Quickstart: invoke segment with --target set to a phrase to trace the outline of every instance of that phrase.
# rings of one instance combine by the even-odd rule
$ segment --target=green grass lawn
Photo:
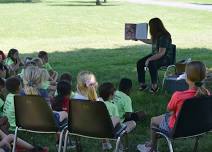
[[[210,0],[161,0],[164,1],[169,1],[174,2],[172,1],[177,2],[181,2],[192,3],[205,4],[212,4],[212,1]]]
[[[156,16],[161,18],[165,25],[172,35],[173,42],[177,45],[177,60],[184,59],[190,57],[195,60],[202,60],[208,67],[212,67],[211,57],[212,59],[212,38],[211,23],[212,13],[204,11],[143,5],[137,4],[131,4],[119,1],[110,1],[102,6],[95,6],[95,1],[55,0],[47,0],[40,3],[8,3],[0,4],[0,21],[0,42],[2,50],[7,51],[11,48],[14,47],[19,49],[23,57],[36,55],[35,51],[44,50],[51,52],[49,55],[49,59],[55,70],[61,74],[63,72],[71,72],[74,78],[75,85],[77,73],[82,70],[89,70],[95,73],[99,83],[110,81],[117,85],[121,77],[130,77],[133,81],[133,88],[132,95],[133,105],[135,110],[145,110],[148,114],[148,118],[142,123],[137,124],[137,128],[129,136],[130,152],[134,152],[137,144],[142,143],[149,139],[149,125],[151,117],[164,113],[166,110],[166,105],[171,97],[161,92],[154,96],[147,92],[139,92],[136,76],[136,61],[150,52],[150,47],[139,42],[125,41],[123,35],[125,22],[148,22],[149,19]],[[34,136],[34,134],[20,134],[23,138],[37,144],[48,145],[51,151],[55,151],[54,140],[54,136]],[[188,152],[192,151],[193,140],[184,140],[182,141],[177,141],[175,145],[177,152]],[[212,148],[211,140],[212,136],[209,134],[201,139],[199,147],[201,152],[211,152]],[[99,142],[87,140],[83,140],[84,151],[88,152],[101,151]],[[166,144],[162,141],[160,151],[167,151]],[[147,81],[149,81],[149,77],[147,73]]]

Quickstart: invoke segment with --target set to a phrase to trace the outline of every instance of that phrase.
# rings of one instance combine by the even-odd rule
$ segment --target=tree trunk
[[[96,5],[101,5],[101,4],[100,0],[96,0]]]

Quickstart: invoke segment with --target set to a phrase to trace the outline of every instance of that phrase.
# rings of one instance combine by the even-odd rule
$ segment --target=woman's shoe
[[[155,93],[159,91],[159,87],[158,86],[155,88],[151,87],[149,91],[152,93]]]
[[[142,85],[140,85],[139,90],[140,91],[144,91],[148,88],[146,84]]]

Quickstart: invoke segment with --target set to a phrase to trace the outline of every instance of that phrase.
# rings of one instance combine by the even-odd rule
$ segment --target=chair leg
[[[125,142],[124,143],[124,151],[127,152],[129,151],[128,136],[128,134],[126,132],[124,135]]]
[[[195,138],[195,143],[194,147],[193,152],[197,152],[197,150],[199,142],[199,136]]]
[[[77,152],[82,152],[83,151],[80,140],[80,137],[75,136],[76,144],[76,148]]]
[[[18,127],[16,127],[15,132],[13,143],[13,147],[12,152],[15,152],[16,147],[17,135],[18,131]]]
[[[60,132],[59,145],[58,152],[61,152],[62,148],[62,144],[63,136],[65,130],[62,130],[61,134]]]
[[[120,143],[121,138],[119,136],[117,140],[116,139],[116,144],[115,151],[113,152],[118,152],[118,150]]]
[[[64,142],[63,151],[64,152],[66,152],[67,148],[67,142],[68,132],[69,134],[68,129],[65,134]]]

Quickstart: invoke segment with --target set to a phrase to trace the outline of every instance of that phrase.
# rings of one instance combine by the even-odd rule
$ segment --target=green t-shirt
[[[43,69],[44,68],[48,71],[49,71],[53,69],[49,63],[47,63],[43,65]]]
[[[117,108],[115,104],[110,101],[104,101],[105,104],[109,113],[110,117],[119,117],[118,109]]]
[[[6,66],[7,65],[8,66],[14,64],[14,61],[10,58],[6,58],[4,62]]]
[[[42,82],[41,87],[41,89],[43,89],[47,90],[48,89],[50,85],[50,81],[44,81],[46,82]]]
[[[6,116],[7,116],[9,124],[10,124],[10,128],[9,129],[13,131],[15,130],[16,124],[15,115],[14,102],[14,98],[15,94],[13,94],[9,93],[6,98],[6,99],[3,109],[3,115]]]
[[[113,102],[116,106],[117,106],[120,118],[121,121],[123,122],[125,118],[125,116],[124,118],[126,112],[133,112],[132,106],[132,102],[130,97],[124,93],[120,91],[117,90],[114,95]]]
[[[156,41],[152,43],[152,54],[154,54],[158,53],[160,47],[161,48],[166,48],[166,51],[165,56],[167,56],[171,62],[172,59],[173,57],[172,43],[171,45],[172,41],[171,39],[166,37],[167,36],[160,36]]]

